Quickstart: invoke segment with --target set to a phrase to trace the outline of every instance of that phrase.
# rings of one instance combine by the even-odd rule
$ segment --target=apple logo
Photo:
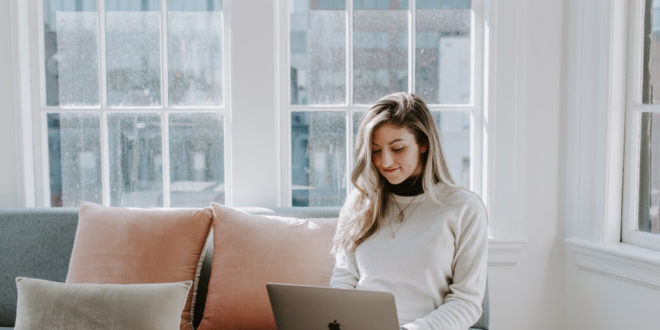
[[[342,330],[340,329],[340,325],[335,319],[333,322],[328,324],[328,329],[331,330]]]

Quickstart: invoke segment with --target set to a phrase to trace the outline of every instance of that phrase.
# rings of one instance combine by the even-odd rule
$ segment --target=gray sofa
[[[65,280],[77,225],[78,213],[77,208],[22,208],[18,209],[0,209],[0,329],[13,329],[16,315],[16,293],[15,277],[20,276],[30,277],[62,282]],[[305,218],[310,217],[337,217],[338,208],[242,208],[250,213],[289,216]],[[198,292],[196,299],[194,314],[194,326],[198,325],[202,317],[211,266],[212,249],[208,249],[203,262]],[[483,303],[484,311],[480,320],[475,324],[473,329],[488,329],[489,316],[488,291]]]

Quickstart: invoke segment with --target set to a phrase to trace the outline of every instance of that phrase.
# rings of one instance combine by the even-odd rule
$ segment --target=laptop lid
[[[393,294],[387,292],[345,289],[276,283],[267,283],[267,289],[278,330],[398,330],[399,326]]]

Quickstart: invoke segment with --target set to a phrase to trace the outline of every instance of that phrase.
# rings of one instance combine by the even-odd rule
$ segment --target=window
[[[482,1],[456,0],[432,1],[422,0],[371,1],[367,0],[332,1],[311,0],[291,0],[289,10],[289,47],[283,47],[283,65],[290,69],[282,94],[283,121],[287,123],[290,152],[290,172],[283,173],[284,201],[294,206],[341,206],[350,184],[353,143],[361,114],[373,103],[386,94],[401,91],[415,92],[426,101],[435,118],[451,173],[456,183],[481,193],[482,141],[483,101],[481,86],[476,81],[482,81],[483,41],[483,26],[476,17],[483,17]]]
[[[77,206],[81,199],[115,206],[207,206],[210,201],[224,202],[224,118],[227,111],[224,94],[223,43],[223,14],[221,0],[82,1],[78,0],[42,0],[43,30],[41,34],[41,99],[40,119],[47,134],[44,138],[45,206]]]
[[[660,97],[660,2],[651,0],[636,1],[631,8],[632,15],[640,15],[640,21],[632,20],[630,76],[626,122],[626,174],[625,179],[626,193],[624,199],[623,241],[660,250]]]

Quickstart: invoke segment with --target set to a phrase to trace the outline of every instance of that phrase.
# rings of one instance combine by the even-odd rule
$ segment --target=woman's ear
[[[428,146],[424,145],[420,147],[421,154],[425,153],[427,151],[427,147]]]

